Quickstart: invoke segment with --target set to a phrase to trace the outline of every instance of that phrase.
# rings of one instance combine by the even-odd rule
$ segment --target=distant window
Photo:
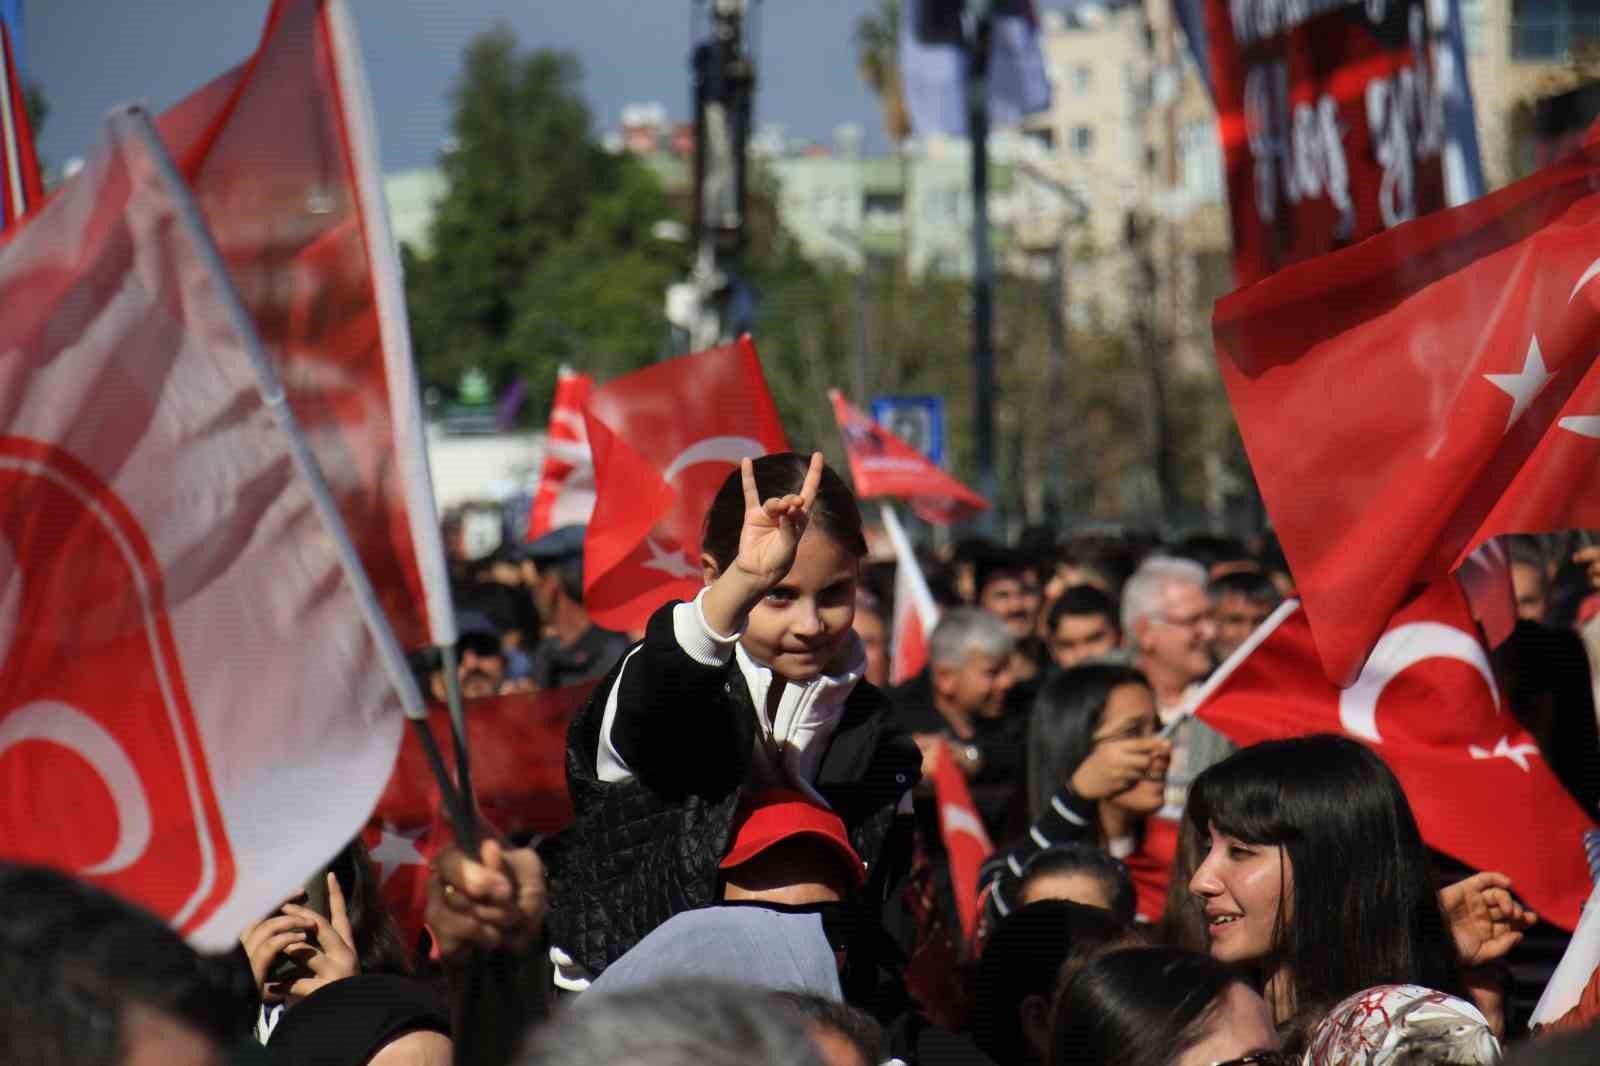
[[[1087,64],[1076,64],[1072,70],[1071,83],[1073,92],[1080,95],[1088,92],[1091,87],[1093,79],[1093,68]]]
[[[1087,156],[1093,151],[1093,130],[1085,126],[1077,126],[1072,128],[1070,135],[1070,141],[1073,152],[1080,156]]]

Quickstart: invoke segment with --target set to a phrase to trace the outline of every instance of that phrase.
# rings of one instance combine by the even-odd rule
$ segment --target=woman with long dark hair
[[[1405,796],[1389,768],[1367,748],[1346,738],[1324,735],[1262,743],[1238,752],[1199,775],[1191,789],[1186,817],[1200,836],[1202,859],[1188,885],[1204,914],[1212,958],[1253,972],[1291,1049],[1303,1043],[1309,1030],[1341,1000],[1364,989],[1387,984],[1413,984],[1457,997],[1467,994],[1458,967],[1458,954],[1432,881],[1426,850]]]
[[[1023,838],[988,861],[982,877],[996,916],[1007,914],[1016,904],[1016,887],[1030,858],[1047,848],[1080,841],[1096,844],[1127,865],[1135,884],[1138,917],[1151,922],[1161,917],[1169,872],[1164,864],[1147,860],[1142,847],[1144,820],[1162,806],[1170,744],[1158,736],[1159,724],[1150,685],[1139,671],[1119,664],[1093,662],[1075,667],[1054,676],[1039,692],[1030,721],[1027,786],[1032,828]]]

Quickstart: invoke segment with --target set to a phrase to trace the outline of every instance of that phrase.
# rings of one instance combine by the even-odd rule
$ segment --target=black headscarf
[[[434,1031],[450,1035],[449,1012],[431,987],[411,978],[376,974],[349,977],[322,987],[283,1013],[267,1044],[268,1060],[275,1066],[366,1066],[370,1058],[393,1040],[412,1031]]]

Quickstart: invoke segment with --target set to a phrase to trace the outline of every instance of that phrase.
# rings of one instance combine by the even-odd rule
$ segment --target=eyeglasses
[[[1294,1056],[1281,1051],[1258,1051],[1245,1056],[1215,1063],[1211,1066],[1295,1066]]]

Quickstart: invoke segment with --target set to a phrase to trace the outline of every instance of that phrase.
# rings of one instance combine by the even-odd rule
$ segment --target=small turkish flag
[[[562,366],[559,371],[552,406],[540,479],[530,510],[527,538],[530,542],[556,529],[572,525],[584,525],[590,521],[595,503],[594,473],[583,410],[594,386],[591,376]]]
[[[907,499],[918,516],[932,523],[949,524],[989,508],[989,502],[930,462],[920,453],[852,406],[839,390],[833,389],[829,394],[837,422],[845,441],[849,465],[857,496],[861,498],[898,497]]]
[[[1403,786],[1427,844],[1476,868],[1507,873],[1520,894],[1546,919],[1569,930],[1574,927],[1590,888],[1583,836],[1594,824],[1545,765],[1535,742],[1505,707],[1463,595],[1453,580],[1445,579],[1424,591],[1393,618],[1353,686],[1340,690],[1320,673],[1307,616],[1292,599],[1280,607],[1218,671],[1198,699],[1197,716],[1239,744],[1318,733],[1343,733],[1369,745],[1391,768]]]
[[[43,200],[43,189],[26,106],[26,96],[15,53],[11,27],[4,16],[0,14],[0,241],[10,234]]]
[[[974,802],[963,773],[957,765],[947,742],[940,740],[930,773],[939,813],[940,834],[947,853],[953,894],[962,928],[964,943],[972,942],[978,912],[979,876],[982,866],[994,849]]]
[[[746,335],[734,344],[669,360],[625,376],[593,391],[585,411],[598,495],[585,540],[584,589],[587,611],[600,626],[619,631],[640,630],[656,608],[673,599],[691,599],[702,586],[700,551],[702,523],[718,488],[743,458],[788,450],[788,445],[751,339]]]
[[[1260,489],[1294,575],[1327,677],[1346,684],[1411,590],[1454,571],[1476,547],[1495,534],[1547,532],[1600,524],[1600,288],[1593,282],[1600,274],[1600,146],[1591,141],[1570,158],[1485,199],[1408,223],[1348,249],[1292,267],[1218,302],[1213,322],[1220,367]]]
[[[917,676],[928,663],[928,641],[939,619],[939,609],[932,596],[910,543],[891,506],[882,505],[883,524],[897,555],[892,632],[890,684],[899,686]]]

